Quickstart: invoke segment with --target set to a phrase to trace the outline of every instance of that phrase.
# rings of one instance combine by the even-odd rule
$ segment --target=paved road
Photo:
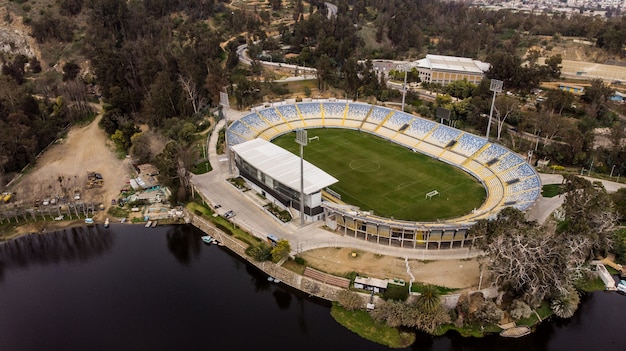
[[[541,195],[535,203],[527,212],[527,218],[530,220],[535,220],[539,223],[544,223],[547,218],[558,208],[562,205],[565,198],[566,197],[561,195],[550,198],[545,198]],[[608,193],[616,192],[618,189],[626,187],[625,184],[589,177],[582,177],[591,182],[597,181],[601,181]],[[563,176],[559,174],[551,174],[539,173],[543,185],[550,184],[563,184]]]

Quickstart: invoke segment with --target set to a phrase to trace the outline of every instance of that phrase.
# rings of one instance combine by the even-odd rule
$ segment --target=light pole
[[[411,62],[398,66],[398,68],[403,69],[405,73],[404,78],[404,80],[402,88],[402,98],[401,111],[404,112],[405,102],[406,93],[407,89],[406,90],[407,82],[408,70],[414,68],[415,64]]]
[[[612,178],[613,172],[615,168],[616,165],[613,165],[610,173],[610,178]]]
[[[497,93],[502,91],[503,85],[503,81],[494,79],[492,79],[490,83],[490,91],[493,91],[493,95],[489,118],[486,135],[486,139],[489,140],[490,128],[491,130],[492,117],[494,109],[496,95]]]
[[[303,158],[303,154],[304,146],[306,146],[308,141],[307,136],[307,131],[304,129],[297,129],[296,132],[296,141],[300,146],[300,219],[301,217],[300,224],[304,226],[304,202],[305,198],[304,193],[304,182],[303,165],[304,167]]]

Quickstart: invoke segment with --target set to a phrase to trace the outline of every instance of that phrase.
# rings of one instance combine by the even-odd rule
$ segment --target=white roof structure
[[[263,139],[258,138],[243,143],[232,146],[233,151],[248,163],[262,172],[284,185],[299,192],[300,190],[300,158],[286,150]],[[304,194],[312,194],[339,181],[327,173],[306,161],[304,161]]]
[[[358,277],[355,277],[354,283],[386,289],[388,286],[388,282],[389,281],[380,279],[368,277],[362,277],[356,276]]]
[[[489,70],[491,64],[469,58],[427,54],[426,58],[416,61],[417,67],[440,71],[451,71],[473,73],[481,74]]]

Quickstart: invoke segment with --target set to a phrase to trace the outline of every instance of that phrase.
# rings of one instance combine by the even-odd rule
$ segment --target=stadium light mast
[[[486,139],[489,140],[490,131],[492,122],[492,117],[494,109],[496,95],[498,92],[502,92],[503,86],[503,81],[494,79],[492,79],[490,83],[490,91],[493,91],[493,96],[492,101],[489,118],[486,135]]]
[[[296,132],[296,141],[300,146],[300,217],[300,221],[301,225],[304,225],[304,203],[305,199],[304,190],[304,162],[303,158],[304,146],[306,146],[308,142],[307,133],[306,129],[297,129]]]
[[[220,91],[220,106],[219,113],[225,120],[225,131],[224,135],[225,139],[225,149],[226,155],[228,159],[228,166],[229,174],[233,174],[232,155],[230,151],[230,146],[228,138],[228,114],[224,112],[224,109],[230,109],[228,94],[229,93]],[[208,143],[209,137],[207,137],[207,151],[209,146]],[[209,161],[207,158],[207,162]]]
[[[415,67],[415,63],[411,62],[400,65],[401,66],[397,67],[405,71],[403,86],[402,87],[402,100],[401,111],[404,112],[405,102],[406,93],[407,89],[407,80],[408,70],[413,68]]]

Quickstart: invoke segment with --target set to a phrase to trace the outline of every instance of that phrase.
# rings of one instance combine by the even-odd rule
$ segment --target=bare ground
[[[324,248],[309,251],[299,254],[310,266],[335,275],[343,276],[351,272],[356,272],[361,275],[382,279],[399,278],[409,282],[410,278],[403,258],[384,256],[362,251],[346,248]],[[410,270],[417,282],[464,290],[478,288],[480,273],[479,265],[476,259],[469,260],[454,260],[428,261],[408,260]],[[483,287],[487,286],[487,279],[483,279]],[[354,251],[356,257],[351,256]]]
[[[17,200],[26,203],[54,196],[65,196],[71,201],[75,190],[80,191],[82,201],[89,202],[101,203],[108,208],[112,199],[116,199],[122,187],[127,183],[131,171],[128,159],[121,160],[114,154],[112,143],[98,125],[102,116],[99,114],[94,121],[85,126],[73,127],[69,132],[66,137],[50,147],[37,159],[35,166],[22,177],[13,189],[17,196]],[[96,172],[101,174],[104,180],[103,187],[87,188],[87,172]],[[19,228],[19,232],[32,232],[30,227]],[[51,227],[53,224],[41,224]],[[104,216],[101,211],[100,216]]]

